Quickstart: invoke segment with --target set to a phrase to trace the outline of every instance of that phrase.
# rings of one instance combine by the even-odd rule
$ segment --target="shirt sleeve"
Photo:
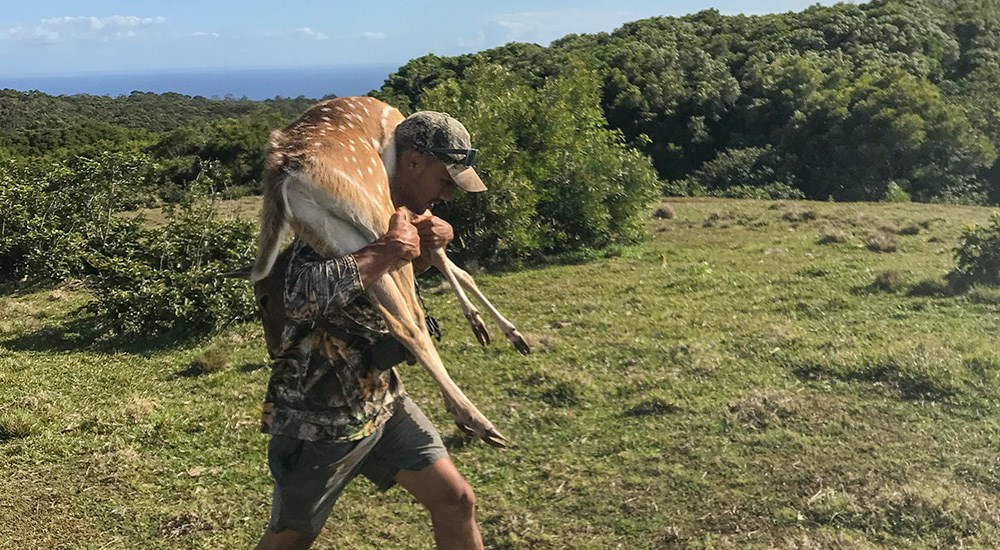
[[[340,258],[317,260],[294,257],[286,275],[285,296],[286,316],[295,321],[314,321],[321,318],[327,318],[363,294],[364,290],[356,261],[351,254]]]

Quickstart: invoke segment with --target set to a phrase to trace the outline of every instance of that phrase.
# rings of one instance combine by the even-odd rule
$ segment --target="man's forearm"
[[[353,256],[357,265],[362,286],[367,288],[396,265],[403,257],[403,245],[392,239],[380,238],[369,245],[354,253]]]

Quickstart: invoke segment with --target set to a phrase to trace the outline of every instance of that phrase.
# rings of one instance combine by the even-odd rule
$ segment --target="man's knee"
[[[428,504],[429,511],[434,515],[441,514],[446,514],[450,516],[456,516],[464,518],[471,517],[475,513],[476,498],[472,486],[463,479],[461,482],[455,483],[448,486],[447,490],[442,492],[438,497]]]

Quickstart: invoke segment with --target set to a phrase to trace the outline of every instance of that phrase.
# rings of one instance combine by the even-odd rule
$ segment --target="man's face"
[[[414,152],[408,152],[404,157],[404,164],[407,169],[406,178],[393,188],[395,206],[404,206],[416,213],[420,213],[431,208],[439,202],[451,199],[454,193],[455,184],[443,162],[433,155]]]

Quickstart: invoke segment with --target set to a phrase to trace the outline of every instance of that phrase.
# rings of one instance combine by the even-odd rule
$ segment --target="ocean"
[[[339,96],[362,95],[380,87],[389,74],[397,69],[398,65],[372,65],[365,66],[316,67],[267,69],[207,69],[180,71],[92,74],[57,76],[28,76],[12,77],[0,76],[0,89],[8,88],[23,91],[37,90],[52,95],[92,94],[115,97],[136,91],[160,93],[175,92],[191,96],[201,96],[210,98],[243,97],[253,100],[269,99],[278,96],[294,98],[300,96],[315,99],[332,94]]]

